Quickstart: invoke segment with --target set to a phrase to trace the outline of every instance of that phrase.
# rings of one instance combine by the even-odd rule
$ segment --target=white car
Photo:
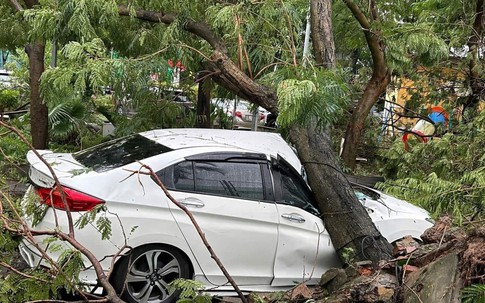
[[[169,200],[149,175],[132,173],[140,169],[140,163],[150,166],[168,189],[171,195],[190,209],[215,252],[242,291],[272,291],[289,289],[299,281],[317,284],[322,273],[340,264],[309,187],[302,177],[302,166],[293,149],[277,134],[272,133],[205,129],[160,129],[120,138],[74,154],[63,154],[41,151],[42,157],[50,163],[66,192],[68,203],[75,221],[87,211],[101,204],[107,208],[105,215],[112,221],[112,237],[103,241],[95,223],[74,231],[76,239],[97,256],[106,271],[110,269],[112,258],[126,242],[134,249],[116,260],[111,280],[118,291],[124,290],[123,297],[127,302],[173,302],[177,294],[168,289],[168,283],[179,277],[190,278],[203,282],[207,290],[215,294],[234,291],[208,252],[187,215]],[[390,243],[407,235],[417,238],[430,226],[429,215],[425,210],[370,189],[361,188],[356,191],[377,227]],[[42,198],[42,204],[51,204],[42,220],[33,228],[38,230],[55,229],[57,220],[62,230],[67,232],[68,226],[63,204],[56,192],[51,192],[54,183],[47,167],[30,151],[27,156],[31,166],[30,177],[33,185],[26,197],[36,191]],[[32,267],[45,262],[29,242],[24,240],[21,249],[22,256]],[[91,285],[96,285],[96,277],[91,267],[81,272],[81,280]],[[52,259],[57,259],[62,251],[48,251]],[[41,246],[47,246],[39,236]]]
[[[215,107],[221,108],[225,114],[233,119],[233,125],[234,129],[250,128],[252,124],[254,114],[252,108],[251,103],[247,101],[243,100],[235,100],[229,99],[213,98],[211,101],[212,106]],[[266,123],[266,119],[270,112],[261,107],[258,107],[258,112],[256,116],[258,124],[262,125]]]

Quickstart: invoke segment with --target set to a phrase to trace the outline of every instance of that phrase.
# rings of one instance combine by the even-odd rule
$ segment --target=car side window
[[[199,192],[238,197],[260,200],[264,198],[263,183],[260,165],[256,163],[218,162],[195,162],[195,190]]]
[[[215,195],[237,197],[255,200],[265,200],[265,194],[261,163],[241,162],[209,161],[183,161],[157,173],[167,188],[184,191],[203,193]]]
[[[315,215],[319,216],[320,213],[316,207],[316,204],[312,193],[306,184],[301,177],[288,168],[284,168],[279,170],[281,183],[281,200],[277,203],[282,203],[294,206],[302,209]]]
[[[195,186],[193,169],[193,165],[192,161],[185,161],[177,164],[173,166],[173,188],[180,190],[193,191],[195,190]]]

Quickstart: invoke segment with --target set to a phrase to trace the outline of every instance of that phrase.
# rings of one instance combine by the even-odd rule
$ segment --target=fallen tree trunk
[[[343,254],[348,253],[350,248],[357,261],[368,260],[372,261],[376,264],[381,260],[389,258],[391,254],[392,248],[387,241],[380,233],[370,219],[364,207],[357,199],[349,182],[339,166],[335,155],[332,149],[331,140],[327,130],[318,128],[314,126],[303,127],[299,126],[293,126],[290,132],[290,139],[296,145],[299,156],[306,170],[309,183],[315,194],[323,220],[341,260],[346,261]]]

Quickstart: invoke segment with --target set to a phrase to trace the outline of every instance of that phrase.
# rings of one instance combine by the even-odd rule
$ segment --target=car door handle
[[[282,214],[282,216],[283,218],[293,222],[300,223],[304,223],[306,221],[301,215],[294,213],[290,213],[292,214]]]
[[[187,198],[183,199],[178,201],[178,202],[188,207],[192,207],[201,208],[205,206],[205,205],[200,199],[194,198]]]

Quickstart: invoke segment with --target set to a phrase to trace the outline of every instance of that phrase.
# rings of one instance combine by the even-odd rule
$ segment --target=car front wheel
[[[169,287],[169,283],[179,278],[190,279],[190,267],[186,258],[177,250],[172,247],[161,245],[147,245],[134,249],[130,255],[123,258],[119,261],[111,277],[114,288],[121,294],[121,298],[128,302],[133,303],[147,302],[148,303],[170,303],[175,301],[179,293]]]

